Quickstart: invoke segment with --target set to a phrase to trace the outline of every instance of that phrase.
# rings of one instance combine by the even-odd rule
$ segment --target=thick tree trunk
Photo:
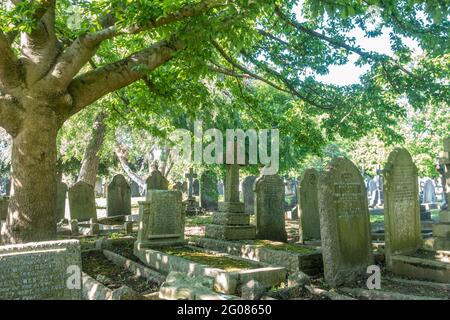
[[[56,139],[58,128],[57,118],[52,110],[40,108],[31,113],[29,117],[25,118],[21,129],[13,138],[12,155],[12,182],[11,196],[7,221],[2,227],[1,233],[2,243],[21,243],[33,241],[53,240],[56,236],[56,226],[54,217],[56,210],[56,179],[55,175],[56,165]]]
[[[84,154],[81,167],[78,178],[78,181],[83,181],[95,187],[99,164],[100,159],[99,158],[98,153],[100,150],[103,143],[106,130],[106,127],[104,121],[106,117],[106,113],[100,112],[97,116],[94,122],[93,129],[90,137],[89,142]]]
[[[125,153],[120,145],[116,145],[115,152],[116,155],[120,163],[122,168],[130,179],[136,183],[140,188],[141,189],[145,190],[146,187],[145,180],[135,173],[130,167],[126,156]]]

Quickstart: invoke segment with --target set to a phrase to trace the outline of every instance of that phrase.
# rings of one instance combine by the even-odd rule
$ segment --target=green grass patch
[[[218,268],[227,271],[236,271],[248,269],[254,269],[259,267],[255,264],[250,262],[240,260],[236,260],[228,257],[219,256],[214,254],[201,251],[197,251],[193,249],[185,247],[164,247],[155,249],[156,250],[163,252],[169,255],[180,257],[193,262],[209,266],[209,267]]]
[[[188,225],[199,225],[212,224],[213,220],[212,221],[212,216],[195,216],[193,217],[189,217],[185,220],[188,220],[186,221]]]

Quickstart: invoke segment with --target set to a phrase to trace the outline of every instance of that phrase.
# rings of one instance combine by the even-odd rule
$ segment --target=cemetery
[[[0,300],[219,300],[223,301],[324,300],[450,300],[450,127],[448,43],[449,6],[439,2],[431,6],[428,1],[366,2],[344,0],[332,5],[326,1],[233,1],[211,0],[187,1],[17,1],[0,2]]]

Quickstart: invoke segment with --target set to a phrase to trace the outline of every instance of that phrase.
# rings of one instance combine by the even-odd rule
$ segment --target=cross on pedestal
[[[239,165],[237,164],[226,165],[226,177],[224,197],[225,202],[239,202],[240,198],[239,197]]]
[[[197,179],[197,175],[198,174],[194,173],[193,168],[190,168],[189,172],[185,174],[185,176],[188,180],[188,198],[192,198],[193,194],[193,181],[196,177]]]

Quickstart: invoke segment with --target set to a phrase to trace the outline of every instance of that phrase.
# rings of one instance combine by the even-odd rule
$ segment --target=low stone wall
[[[128,270],[136,275],[136,276],[145,278],[153,281],[161,285],[165,280],[165,276],[159,273],[137,263],[122,256],[108,250],[103,250],[103,253],[107,259],[111,261],[115,264],[119,266]]]
[[[273,266],[280,266],[286,268],[289,272],[302,271],[309,275],[315,275],[322,272],[323,268],[323,264],[321,252],[318,249],[310,253],[296,253],[278,250],[274,250],[255,245],[251,245],[234,242],[218,240],[207,238],[200,238],[195,241],[196,245],[210,250],[214,250],[227,253],[236,256],[252,260],[269,264]]]
[[[126,286],[123,286],[117,289],[113,290],[109,289],[101,283],[96,280],[83,272],[82,275],[82,281],[83,285],[82,292],[82,299],[85,300],[132,300],[142,298],[142,296],[140,296],[130,288]]]

